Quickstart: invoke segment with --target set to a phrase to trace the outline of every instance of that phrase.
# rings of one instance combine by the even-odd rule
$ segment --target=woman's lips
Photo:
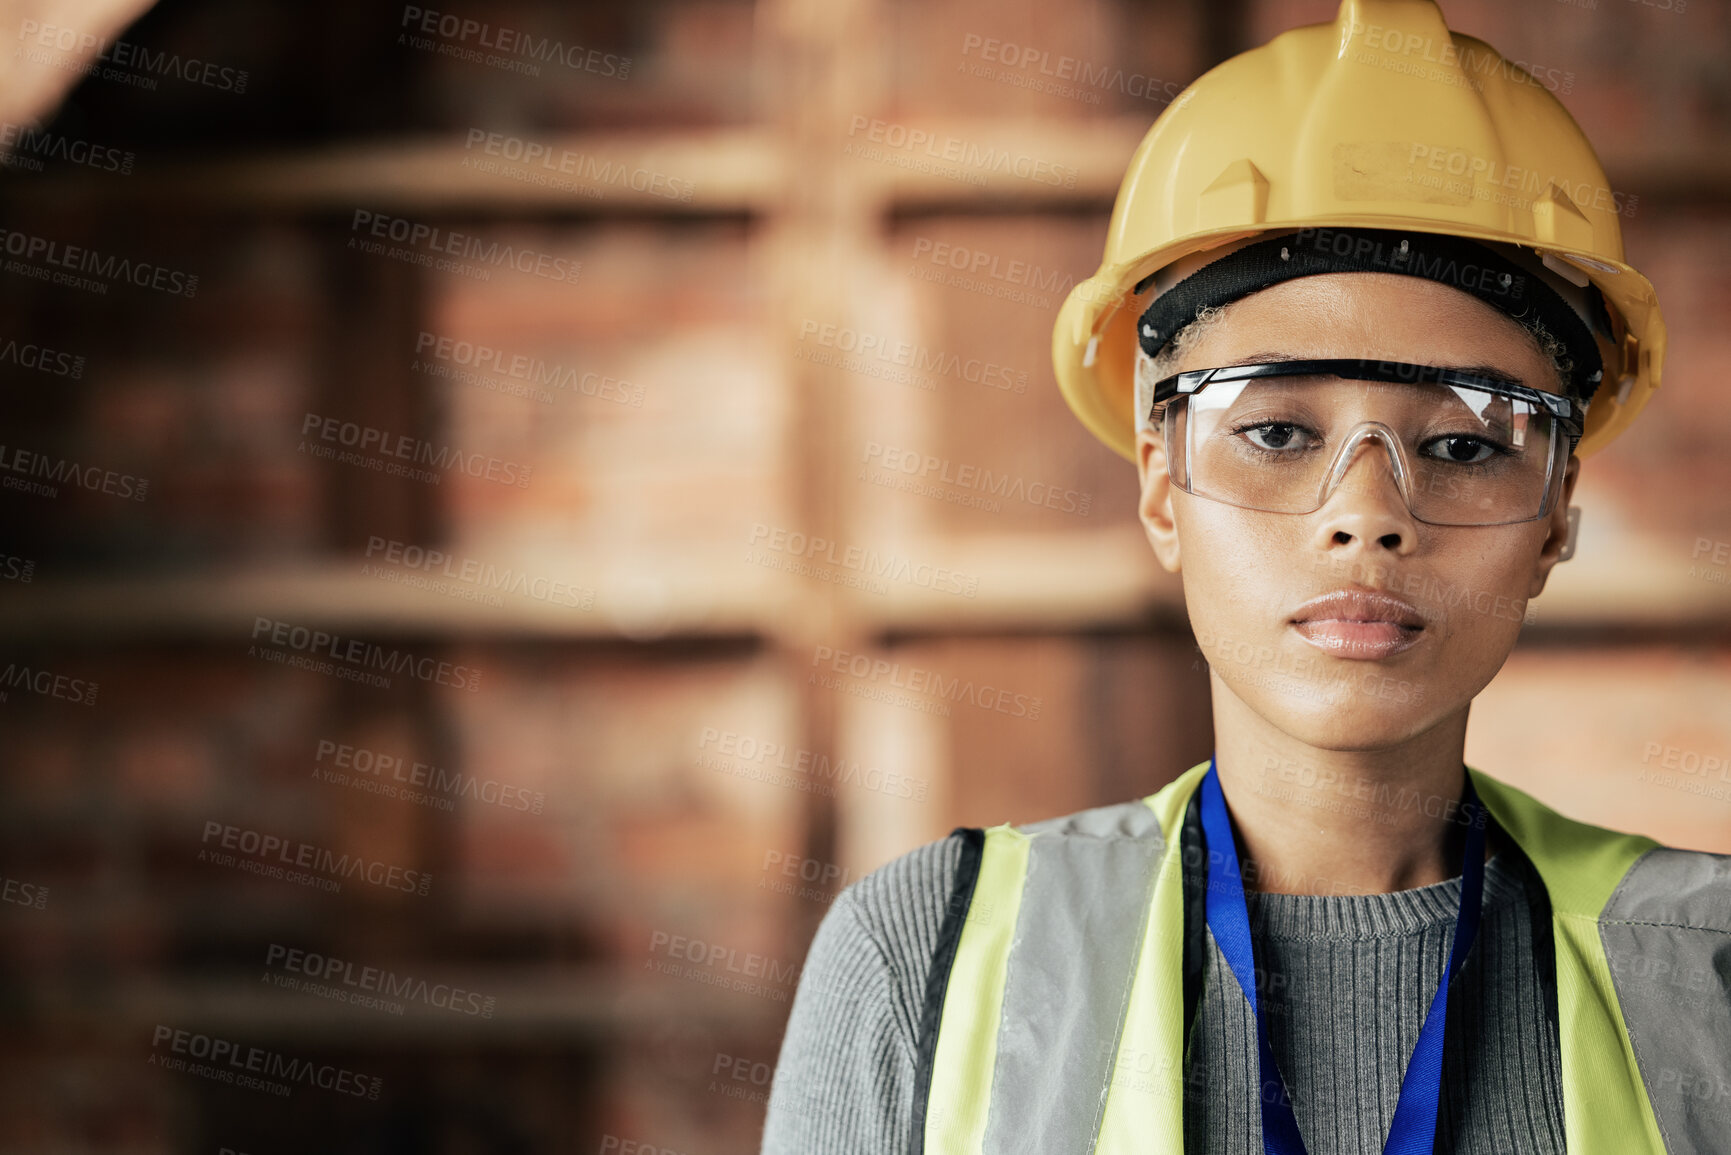
[[[1354,660],[1377,660],[1386,658],[1410,648],[1421,639],[1425,626],[1423,617],[1413,605],[1389,595],[1359,590],[1340,590],[1312,599],[1293,612],[1289,624],[1306,640],[1334,656]]]
[[[1313,619],[1294,623],[1294,628],[1308,641],[1335,656],[1349,659],[1372,660],[1387,658],[1417,643],[1423,628],[1404,627],[1391,622],[1365,622],[1330,619]]]

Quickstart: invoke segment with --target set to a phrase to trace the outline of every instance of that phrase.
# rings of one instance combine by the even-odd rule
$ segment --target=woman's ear
[[[1166,571],[1176,573],[1180,571],[1180,553],[1172,499],[1173,487],[1171,483],[1163,437],[1157,430],[1145,427],[1138,430],[1136,446],[1140,491],[1138,514],[1157,559]]]
[[[1566,467],[1561,495],[1545,520],[1548,531],[1539,553],[1528,595],[1529,599],[1540,594],[1553,567],[1563,559],[1564,547],[1569,544],[1570,532],[1568,510],[1578,478],[1580,460],[1571,454]]]

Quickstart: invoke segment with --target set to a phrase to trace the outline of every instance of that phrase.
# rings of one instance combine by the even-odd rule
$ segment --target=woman
[[[960,830],[882,867],[840,895],[812,943],[775,1075],[765,1152],[1708,1152],[1731,1147],[1731,860],[1570,821],[1462,760],[1469,706],[1513,649],[1526,605],[1572,548],[1571,498],[1582,457],[1626,427],[1657,382],[1664,333],[1650,285],[1623,262],[1616,213],[1566,193],[1604,179],[1568,113],[1528,77],[1472,64],[1487,45],[1449,33],[1432,3],[1346,0],[1334,25],[1296,30],[1203,76],[1149,132],[1118,197],[1103,268],[1071,294],[1054,333],[1058,381],[1081,420],[1138,467],[1140,517],[1159,563],[1182,577],[1188,614],[1210,668],[1216,754],[1150,797],[1029,825]],[[1462,193],[1411,178],[1435,155],[1483,158]],[[1513,170],[1548,174],[1542,194],[1525,200],[1474,195]],[[1450,84],[1409,65],[1415,52],[1483,82]]]

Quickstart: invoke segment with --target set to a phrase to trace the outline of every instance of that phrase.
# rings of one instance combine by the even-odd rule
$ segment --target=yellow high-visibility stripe
[[[1557,985],[1566,1146],[1572,1152],[1641,1155],[1666,1155],[1666,1149],[1632,1046],[1595,918],[1570,914],[1552,918],[1557,945]]]
[[[1528,856],[1544,882],[1552,904],[1566,1141],[1569,1151],[1665,1155],[1666,1149],[1634,1052],[1597,922],[1614,891],[1638,858],[1659,843],[1644,836],[1614,832],[1570,820],[1547,810],[1530,795],[1468,766],[1475,788],[1487,809]]]
[[[943,1003],[925,1124],[926,1155],[982,1155],[995,1066],[1001,1010],[1006,983],[1008,958],[1020,908],[1028,861],[1030,837],[1007,823],[986,829],[978,874],[969,911],[958,942]]]
[[[1154,811],[1166,841],[1152,893],[1151,906],[1136,964],[1127,1012],[1095,1148],[1097,1155],[1180,1155],[1183,1149],[1183,901],[1181,826],[1186,806],[1209,768],[1205,760],[1143,801]]]

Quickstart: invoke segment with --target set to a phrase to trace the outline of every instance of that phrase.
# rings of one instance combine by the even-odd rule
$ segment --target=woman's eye
[[[1481,438],[1463,435],[1441,437],[1429,443],[1426,448],[1429,455],[1452,463],[1467,464],[1481,462],[1499,453],[1498,447]]]
[[[1239,432],[1258,448],[1270,450],[1284,450],[1304,448],[1308,444],[1306,431],[1295,424],[1282,422],[1272,422],[1246,427]]]

